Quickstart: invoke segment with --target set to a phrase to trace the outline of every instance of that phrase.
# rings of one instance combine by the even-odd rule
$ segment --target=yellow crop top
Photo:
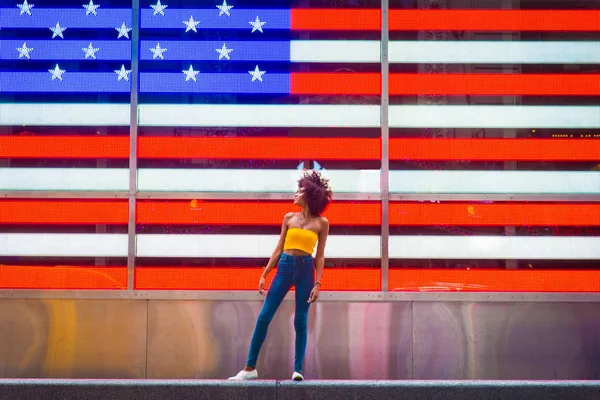
[[[316,243],[318,238],[318,234],[311,230],[299,228],[289,228],[286,235],[284,246],[283,250],[290,249],[295,249],[303,251],[307,253],[312,254]]]

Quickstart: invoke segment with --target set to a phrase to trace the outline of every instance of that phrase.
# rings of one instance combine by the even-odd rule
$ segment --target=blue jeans
[[[303,368],[305,352],[307,343],[307,329],[309,305],[308,300],[314,285],[314,267],[312,256],[293,256],[282,253],[278,265],[277,272],[267,294],[262,308],[259,314],[251,342],[246,366],[255,368],[261,347],[266,337],[269,324],[288,291],[295,285],[296,303],[294,326],[296,333],[294,371],[301,373]]]

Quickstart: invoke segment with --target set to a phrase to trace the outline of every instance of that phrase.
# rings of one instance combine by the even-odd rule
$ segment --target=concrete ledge
[[[386,399],[435,400],[481,399],[500,400],[600,400],[600,381],[307,381],[301,382],[264,380],[240,382],[231,382],[223,380],[58,380],[36,379],[0,379],[0,399],[72,400],[87,399],[101,400],[128,399],[136,400],[189,399],[203,399],[222,400],[237,399],[266,400],[283,399],[287,400],[306,399],[314,400],[359,399],[373,400]]]
[[[277,381],[230,382],[225,380],[79,380],[61,379],[57,380],[35,379],[0,379],[0,400],[58,400],[115,400],[119,399],[142,400],[198,400],[202,399],[223,400],[237,399],[276,400]]]
[[[387,399],[426,400],[463,400],[482,399],[499,400],[585,400],[600,399],[600,382],[579,381],[415,381],[307,381],[299,383],[284,381],[278,382],[277,398],[290,400],[305,399],[315,400],[319,399],[336,400],[358,399],[373,400]]]

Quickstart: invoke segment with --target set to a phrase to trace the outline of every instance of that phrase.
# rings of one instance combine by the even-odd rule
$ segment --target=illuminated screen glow
[[[192,257],[248,258],[260,258],[269,257],[277,243],[280,235],[240,234],[212,234],[202,235],[168,234],[140,234],[137,238],[137,256],[142,257],[154,257],[169,258]],[[327,242],[327,253],[330,258],[353,258],[357,259],[380,258],[381,252],[381,237],[374,235],[339,235],[329,234]],[[235,246],[230,245],[235,242]]]
[[[65,234],[59,233],[55,234],[37,233],[18,233],[14,234],[4,233],[0,233],[0,256],[31,256],[54,257],[127,257],[127,234]]]
[[[20,9],[16,7],[5,8],[1,8],[0,17],[0,24],[4,30],[9,28],[18,29],[47,28],[56,25],[58,20],[61,26],[69,28],[91,28],[95,29],[104,28],[109,28],[114,31],[114,27],[120,27],[123,22],[127,22],[127,26],[131,27],[129,22],[132,20],[132,10],[125,8],[115,8],[103,7],[97,10],[95,15],[86,15],[86,9],[82,7],[76,8],[45,8],[41,6],[36,6],[32,0],[28,3],[32,5],[30,19],[25,15],[20,13]],[[95,4],[101,3],[96,0]],[[115,39],[117,35],[115,32]]]
[[[36,200],[32,200],[0,200],[0,224],[20,224],[24,225],[47,224],[127,224],[128,218],[128,202],[124,200]]]
[[[389,110],[389,119],[390,127],[397,128],[443,127],[462,128],[526,128],[535,127],[539,129],[546,128],[600,128],[600,106],[577,106],[491,105],[392,105]]]
[[[0,93],[118,93],[129,94],[131,90],[130,84],[132,52],[131,42],[132,16],[132,8],[112,8],[106,5],[89,11],[86,7],[74,8],[45,8],[42,4],[34,5],[23,14],[19,7],[4,8],[0,9],[0,25],[3,31],[9,31],[8,39],[0,38],[0,60],[9,60],[17,68],[7,69],[0,73]]]
[[[600,204],[556,203],[542,203],[532,204],[524,203],[490,204],[461,202],[457,203],[414,203],[390,202],[389,211],[389,226],[427,226],[440,224],[454,226],[600,226]],[[175,224],[180,225],[247,225],[280,226],[281,217],[291,209],[290,201],[207,201],[195,199],[190,200],[144,200],[137,203],[137,223],[147,225]],[[128,224],[128,203],[124,200],[0,200],[0,224]],[[334,202],[324,213],[332,225],[365,226],[379,226],[381,222],[381,204],[375,203]]]
[[[256,268],[207,267],[140,267],[136,268],[135,285],[136,290],[256,290],[256,275],[261,269]],[[345,268],[341,270],[332,269],[328,274],[327,282],[323,282],[323,290],[332,291],[377,291],[381,290],[381,283],[380,270],[363,268]],[[274,275],[272,273],[267,279],[266,288],[271,284]]]
[[[31,265],[25,266],[12,266],[0,265],[0,288],[5,289],[58,290],[127,290],[127,267],[97,267],[64,265],[42,266]]]
[[[596,171],[442,171],[436,170],[410,171],[390,170],[389,190],[394,194],[425,194],[446,193],[450,194],[473,193],[491,194],[504,193],[527,194],[600,194],[600,180]],[[158,169],[144,168],[138,170],[138,190],[153,192],[213,192],[294,193],[301,174],[298,170],[240,169]],[[104,168],[56,168],[48,169],[26,168],[0,168],[0,190],[13,191],[33,190],[82,191],[127,191],[129,183],[128,169]],[[380,193],[380,170],[323,170],[323,175],[335,182],[334,190],[339,193]]]
[[[47,103],[42,104],[38,103],[0,103],[0,126],[114,126],[125,126],[129,125],[130,117],[130,106],[126,104],[75,104],[61,103],[57,104]]]
[[[301,138],[279,137],[258,138],[248,137],[140,137],[138,143],[138,158],[143,159],[221,159],[226,160],[245,159],[292,160],[315,158],[323,160],[378,160],[381,154],[381,139],[353,138]],[[535,161],[596,161],[600,152],[600,141],[592,139],[446,139],[390,138],[389,160],[462,160]],[[0,136],[0,157],[15,158],[96,158],[123,159],[129,157],[129,137],[33,136]]]
[[[195,199],[190,201],[145,201],[138,203],[137,220],[138,224],[182,224],[186,225],[203,224],[237,225],[280,226],[282,216],[294,208],[289,201],[242,201],[238,202],[204,201]],[[373,203],[356,203],[336,202],[329,207],[324,214],[332,224],[358,226],[381,226],[381,205]]]
[[[600,41],[594,41],[457,41],[410,41],[390,41],[389,46],[390,63],[457,63],[538,64],[600,64]]]
[[[596,237],[528,237],[514,236],[510,237],[500,236],[427,236],[391,235],[389,245],[389,257],[397,259],[453,259],[476,260],[495,259],[538,260],[546,259],[553,260],[570,260],[597,259],[600,255],[600,238]]]
[[[140,2],[140,14],[134,17],[131,2],[100,0],[97,8],[67,0],[58,0],[26,9],[20,0],[0,9],[0,197],[0,289],[126,290],[130,203],[126,198],[135,175],[135,290],[255,290],[260,264],[272,254],[284,214],[297,209],[291,202],[302,168],[319,169],[331,182],[335,200],[324,214],[331,223],[322,289],[332,291],[382,291],[381,251],[389,246],[389,291],[477,291],[600,292],[600,272],[588,270],[600,257],[600,202],[600,73],[600,9],[529,10],[524,2],[503,1],[503,6],[524,9],[400,9],[392,0],[387,33],[381,32],[381,10],[356,3],[314,8],[314,2],[255,0],[231,7],[180,0],[160,9],[155,2]],[[388,45],[389,67],[387,97],[382,100],[382,38]],[[382,189],[383,154],[389,159],[389,188]],[[382,219],[389,223],[389,243],[382,242]],[[136,145],[135,164],[129,161],[131,143]],[[131,142],[128,134],[137,130],[137,141]]]
[[[600,291],[600,271],[546,270],[537,271],[519,270],[479,270],[474,267],[469,270],[434,269],[395,269],[389,271],[389,290],[401,292],[410,291],[429,292],[433,291],[440,292],[596,292]]]

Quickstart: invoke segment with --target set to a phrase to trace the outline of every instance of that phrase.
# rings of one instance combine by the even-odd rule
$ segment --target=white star
[[[248,23],[252,25],[252,33],[258,30],[259,31],[262,33],[263,33],[262,27],[266,24],[266,22],[262,22],[260,21],[258,16],[257,16],[255,21],[251,21]]]
[[[187,32],[190,30],[194,30],[192,31],[197,32],[196,28],[200,23],[199,21],[195,21],[192,16],[191,15],[189,21],[183,21],[183,22],[186,26],[186,28],[185,32]]]
[[[25,57],[28,59],[30,59],[30,57],[29,53],[34,50],[32,49],[34,48],[28,48],[26,44],[26,42],[24,42],[22,47],[15,50],[19,51],[19,59],[23,57]]]
[[[260,71],[258,65],[257,65],[254,71],[248,71],[252,76],[252,82],[258,80],[261,82],[263,82],[262,76],[267,72],[265,71]]]
[[[159,43],[158,42],[156,48],[151,48],[150,50],[153,54],[153,59],[159,57],[164,60],[163,53],[168,50],[165,48],[161,48]]]
[[[192,65],[190,65],[189,70],[182,70],[182,71],[186,76],[186,82],[191,79],[195,82],[197,82],[196,77],[199,73],[199,71],[194,71]]]
[[[219,15],[220,16],[222,16],[224,14],[228,16],[230,16],[230,12],[229,12],[234,6],[228,6],[226,0],[224,0],[222,5],[216,5],[216,7],[220,10]]]
[[[124,80],[129,81],[128,75],[131,73],[131,70],[126,70],[123,64],[120,70],[114,70],[114,72],[118,74],[118,81],[122,80],[120,79],[126,79]]]
[[[49,28],[53,33],[52,39],[56,37],[57,36],[64,39],[63,33],[67,28],[60,27],[59,22],[57,22],[55,27],[51,27]]]
[[[216,49],[216,50],[219,54],[219,60],[223,59],[221,58],[226,58],[227,60],[231,60],[230,59],[229,53],[233,51],[233,49],[228,49],[226,48],[226,44],[224,43],[221,49]]]
[[[87,48],[82,48],[82,49],[85,53],[85,59],[88,59],[88,57],[93,57],[91,58],[96,59],[95,53],[101,49],[97,48],[94,48],[91,42]]]
[[[62,80],[62,76],[66,71],[59,68],[58,64],[57,63],[54,69],[47,70],[52,74],[52,81],[53,81],[58,78],[61,82]]]
[[[164,11],[168,6],[169,5],[162,5],[160,1],[161,0],[158,0],[156,5],[151,5],[151,6],[154,10],[153,16],[155,16],[158,14],[165,16]]]
[[[118,35],[118,39],[124,36],[128,39],[129,39],[128,32],[132,30],[132,28],[127,28],[125,24],[125,22],[123,22],[121,27],[115,27],[115,30],[117,30],[119,34]]]
[[[29,5],[27,2],[27,0],[24,0],[23,4],[17,5],[20,9],[20,15],[22,15],[25,13],[26,13],[31,16],[31,10],[34,6],[33,4]]]
[[[87,5],[82,5],[86,10],[86,16],[90,14],[93,14],[94,16],[98,16],[97,15],[96,9],[100,7],[100,5],[94,5],[93,0],[90,0],[90,3]]]

